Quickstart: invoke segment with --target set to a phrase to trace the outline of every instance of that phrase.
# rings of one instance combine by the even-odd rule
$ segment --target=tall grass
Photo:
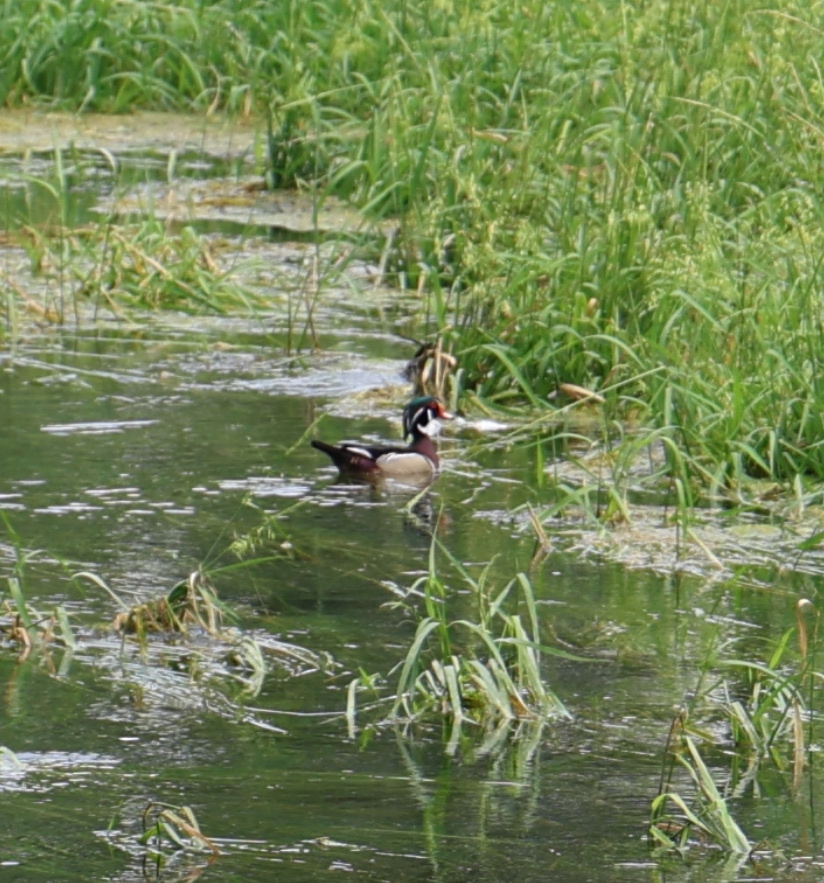
[[[316,185],[356,201],[375,215],[401,219],[390,267],[402,283],[420,288],[428,324],[462,360],[464,383],[495,403],[549,407],[546,398],[562,381],[600,390],[613,414],[631,413],[669,437],[687,459],[690,482],[729,486],[754,473],[788,481],[800,473],[824,477],[822,397],[816,362],[824,340],[820,302],[824,229],[818,160],[824,127],[819,49],[824,17],[822,5],[736,0],[723,4],[651,0],[645,4],[461,2],[437,5],[389,2],[178,3],[6,0],[0,46],[0,93],[7,105],[47,101],[75,108],[123,111],[139,106],[255,113],[270,121],[272,181],[312,176]]]

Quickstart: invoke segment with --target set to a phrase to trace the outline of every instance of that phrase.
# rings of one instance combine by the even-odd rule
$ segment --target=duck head
[[[452,414],[448,413],[438,399],[433,396],[423,396],[412,399],[403,411],[403,428],[404,438],[411,436],[413,441],[422,437],[434,438],[440,431],[441,427],[440,420],[452,419]]]

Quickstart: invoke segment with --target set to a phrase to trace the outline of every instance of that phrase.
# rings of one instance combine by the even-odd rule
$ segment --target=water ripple
[[[65,424],[52,424],[41,426],[41,431],[59,435],[86,434],[104,434],[119,433],[126,429],[141,428],[156,424],[160,421],[154,419],[144,420],[102,421],[69,423]]]

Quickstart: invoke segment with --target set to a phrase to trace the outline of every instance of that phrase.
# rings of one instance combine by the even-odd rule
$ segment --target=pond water
[[[32,608],[48,613],[58,604],[69,614],[77,646],[36,647],[26,656],[9,640],[0,647],[0,744],[15,754],[0,756],[0,875],[7,880],[135,880],[139,879],[316,880],[345,871],[367,880],[531,880],[760,879],[758,868],[709,850],[684,860],[652,851],[645,837],[670,725],[701,682],[701,664],[725,641],[767,659],[769,644],[793,625],[799,589],[815,596],[817,575],[779,577],[772,583],[632,569],[580,551],[567,528],[549,554],[535,559],[535,540],[519,506],[547,502],[534,447],[493,446],[468,423],[456,423],[442,440],[443,475],[412,508],[412,494],[343,483],[307,438],[396,438],[407,389],[399,376],[411,348],[386,332],[385,313],[365,303],[334,303],[322,316],[323,349],[284,356],[277,314],[254,320],[165,317],[19,334],[0,349],[0,508],[7,519],[0,551],[0,573],[12,577],[20,553],[24,592]],[[579,660],[544,655],[543,677],[571,711],[570,720],[516,724],[498,734],[465,729],[451,742],[448,725],[390,726],[365,708],[353,732],[344,717],[349,682],[361,672],[386,676],[402,660],[416,627],[407,610],[392,603],[427,570],[433,530],[448,551],[476,576],[491,562],[489,579],[503,587],[518,571],[528,572],[540,610],[543,641],[576,654]],[[117,601],[78,571],[92,572],[131,603],[162,595],[199,566],[211,569],[220,596],[240,613],[240,628],[323,655],[321,666],[281,659],[247,696],[203,674],[204,658],[179,641],[123,642],[110,628]],[[784,850],[793,879],[817,878],[821,840],[814,821],[819,779],[809,772],[800,799],[788,772],[765,768],[734,799],[735,816],[752,837]],[[215,861],[178,852],[159,869],[139,842],[142,814],[151,801],[189,807],[223,852]],[[260,527],[264,512],[279,516],[250,556],[261,560],[231,570],[230,542]],[[454,616],[472,616],[474,599],[443,561]]]

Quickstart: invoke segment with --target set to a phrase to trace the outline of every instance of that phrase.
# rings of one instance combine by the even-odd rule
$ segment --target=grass
[[[187,806],[176,806],[153,801],[145,809],[142,817],[143,833],[140,839],[140,844],[159,852],[163,847],[194,852],[205,852],[215,856],[220,856],[220,848],[209,838],[203,834],[191,808]]]
[[[695,491],[741,486],[754,473],[790,485],[797,475],[824,477],[822,390],[816,366],[824,338],[818,294],[822,287],[822,202],[817,183],[824,120],[818,99],[823,79],[816,63],[824,7],[771,2],[685,5],[663,0],[637,5],[458,3],[435,10],[399,2],[244,4],[233,2],[160,4],[82,0],[5,4],[0,93],[7,107],[37,103],[118,113],[141,107],[254,115],[269,132],[269,182],[305,184],[351,199],[374,216],[401,219],[387,268],[400,283],[420,289],[426,325],[460,359],[464,386],[496,405],[551,409],[547,397],[565,382],[599,391],[611,418],[633,417],[670,438],[683,457],[684,478]]]
[[[767,763],[782,774],[792,769],[791,790],[797,796],[809,771],[817,693],[813,684],[821,679],[813,667],[818,638],[818,612],[809,600],[801,599],[796,606],[796,627],[788,631],[776,642],[766,660],[727,657],[734,644],[724,641],[720,660],[712,653],[706,659],[702,676],[687,708],[683,708],[672,724],[666,746],[659,790],[651,805],[650,841],[667,849],[683,851],[695,840],[716,844],[733,853],[749,854],[754,847],[732,814],[727,798],[741,796],[751,788],[754,796],[760,794],[759,776]],[[699,740],[714,750],[721,743],[724,752],[717,752],[712,772],[698,744]],[[675,776],[676,767],[687,773],[686,790],[679,785]],[[721,772],[726,783],[720,788],[716,781]],[[718,675],[722,672],[731,672],[732,682]],[[794,637],[798,643],[798,654],[793,653]],[[726,739],[718,738],[726,730]]]
[[[45,302],[27,295],[22,285],[17,286],[17,293],[26,309],[35,311],[40,318],[62,323],[80,315],[133,315],[135,310],[183,310],[191,314],[253,313],[263,305],[263,299],[221,253],[221,246],[187,227],[174,231],[153,217],[138,223],[115,225],[110,224],[52,231],[46,235],[29,227],[19,238],[27,253],[36,277],[52,284],[53,292]]]
[[[26,550],[20,537],[5,512],[0,512],[0,522],[10,542],[14,558],[12,574],[6,577],[8,597],[0,596],[0,646],[10,645],[18,651],[18,662],[24,662],[35,648],[47,654],[50,647],[56,645],[72,653],[76,647],[76,639],[66,610],[58,604],[49,614],[37,610],[28,597],[27,576],[30,565],[42,555],[42,550]]]
[[[397,665],[397,682],[390,720],[405,723],[436,719],[448,721],[452,728],[451,745],[459,738],[462,726],[479,726],[484,732],[507,731],[518,722],[542,723],[571,717],[560,697],[546,685],[541,661],[542,653],[571,656],[565,652],[540,644],[538,611],[531,585],[525,574],[519,574],[500,590],[491,584],[488,564],[478,577],[474,576],[433,537],[427,575],[420,578],[396,603],[418,622],[404,658]],[[350,732],[354,732],[358,693],[368,693],[373,698],[379,697],[379,687],[389,679],[363,673],[350,684],[346,711]],[[473,614],[452,619],[449,612],[461,603],[458,596],[461,589],[472,597]],[[450,571],[448,580],[440,574],[439,554]]]
[[[683,736],[683,743],[687,753],[678,755],[678,760],[687,771],[697,793],[696,806],[690,806],[680,794],[665,790],[652,803],[652,821],[650,832],[654,841],[668,849],[685,849],[688,835],[699,835],[711,842],[719,844],[731,852],[749,854],[753,846],[732,815],[708,768],[694,742],[689,736]],[[671,803],[675,808],[677,816],[670,815],[666,809]]]

